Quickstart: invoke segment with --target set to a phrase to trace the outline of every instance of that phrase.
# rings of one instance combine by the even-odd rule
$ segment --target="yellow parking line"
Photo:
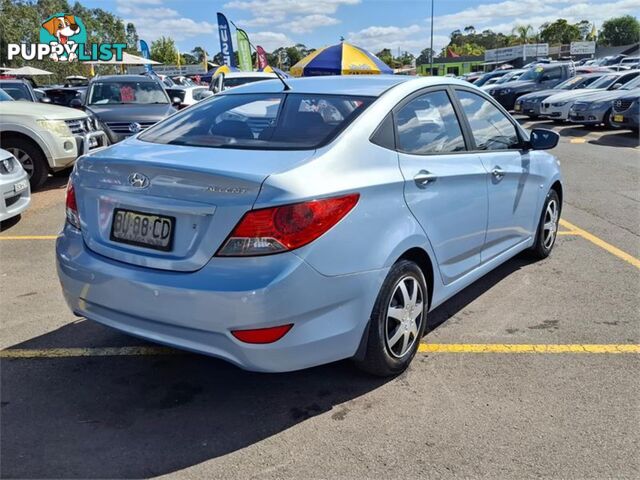
[[[0,236],[0,241],[5,240],[55,240],[59,235],[20,235],[18,236]]]
[[[598,353],[596,354],[605,353],[617,354],[624,353],[632,353],[636,354],[640,353],[640,344],[435,344],[421,343],[418,352],[427,353]]]
[[[590,233],[562,219],[560,221],[560,225],[571,230],[575,234],[580,236],[600,247],[617,257],[629,263],[637,268],[640,268],[640,260],[610,244]]]
[[[586,139],[582,138],[571,138],[570,141],[570,143],[575,144],[581,144],[586,143]]]
[[[546,354],[569,353],[611,354],[640,354],[640,344],[500,344],[439,344],[421,343],[418,350],[422,353],[541,353]],[[0,350],[0,358],[15,359],[91,357],[177,355],[187,353],[182,351],[164,347],[146,346],[132,346],[130,347],[79,348],[12,349]]]
[[[563,236],[572,235],[579,235],[579,234],[573,231],[559,231],[558,230],[557,235],[565,235]]]

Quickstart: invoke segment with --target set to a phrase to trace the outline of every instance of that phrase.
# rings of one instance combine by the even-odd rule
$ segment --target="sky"
[[[216,11],[222,12],[239,27],[246,30],[253,44],[263,46],[267,51],[299,43],[316,48],[338,43],[341,36],[350,42],[374,52],[387,48],[418,54],[430,44],[431,1],[427,0],[416,1],[412,0],[79,0],[84,6],[99,7],[117,14],[126,22],[131,21],[135,24],[140,37],[149,43],[161,36],[174,38],[181,52],[187,52],[196,46],[202,46],[212,55],[219,51]],[[575,22],[585,19],[595,23],[598,29],[607,18],[627,14],[640,16],[640,2],[636,0],[484,0],[434,0],[434,50],[438,50],[448,43],[450,32],[471,25],[480,31],[488,28],[508,34],[516,24],[529,24],[537,29],[542,23],[560,18]]]

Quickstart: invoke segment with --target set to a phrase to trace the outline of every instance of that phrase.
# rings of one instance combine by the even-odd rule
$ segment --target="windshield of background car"
[[[527,70],[520,76],[518,80],[521,81],[537,81],[544,71],[544,67],[534,67]]]
[[[591,89],[607,88],[615,82],[620,76],[613,74],[608,75],[604,75],[586,87],[586,88]]]
[[[9,101],[13,101],[15,100],[2,89],[0,89],[0,102]]]
[[[621,87],[620,86],[619,90],[628,90],[639,89],[640,87],[640,77],[637,77],[632,80],[629,81]]]
[[[272,78],[266,77],[236,77],[232,78],[224,78],[224,88],[231,88],[250,83],[253,83],[259,81],[268,80]]]
[[[275,94],[242,94],[218,95],[152,127],[137,138],[141,140],[155,143],[209,147],[270,149],[313,149],[331,140],[372,103],[374,97],[337,95],[279,93]]]
[[[97,82],[92,85],[89,100],[89,105],[118,104],[168,104],[169,100],[163,88],[157,82],[121,81],[115,81],[113,82]]]
[[[582,75],[578,75],[568,79],[555,87],[556,89],[569,90],[580,88],[584,88],[595,81],[601,77],[595,76],[591,76],[587,77]]]
[[[32,101],[32,98],[26,85],[20,82],[14,83],[2,83],[1,86],[4,91],[15,100],[21,100]]]

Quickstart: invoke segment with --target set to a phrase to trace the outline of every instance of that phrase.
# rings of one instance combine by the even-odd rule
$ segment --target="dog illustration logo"
[[[54,53],[51,53],[50,58],[55,61],[77,61],[78,57],[76,51],[78,43],[86,43],[86,30],[81,19],[73,15],[63,13],[59,13],[50,17],[41,25],[40,36],[40,43],[50,44],[54,49]],[[62,50],[63,54],[55,53]],[[58,46],[64,47],[61,50]]]

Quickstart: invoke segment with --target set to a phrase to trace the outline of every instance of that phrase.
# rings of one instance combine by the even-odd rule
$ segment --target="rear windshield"
[[[210,147],[269,149],[312,149],[330,141],[368,106],[375,98],[358,96],[277,93],[273,94],[245,94],[217,95],[206,101],[166,120],[149,129],[137,138],[154,143]]]
[[[15,100],[23,100],[32,101],[32,98],[26,85],[17,81],[16,83],[2,83],[1,85],[3,90],[8,94]]]

